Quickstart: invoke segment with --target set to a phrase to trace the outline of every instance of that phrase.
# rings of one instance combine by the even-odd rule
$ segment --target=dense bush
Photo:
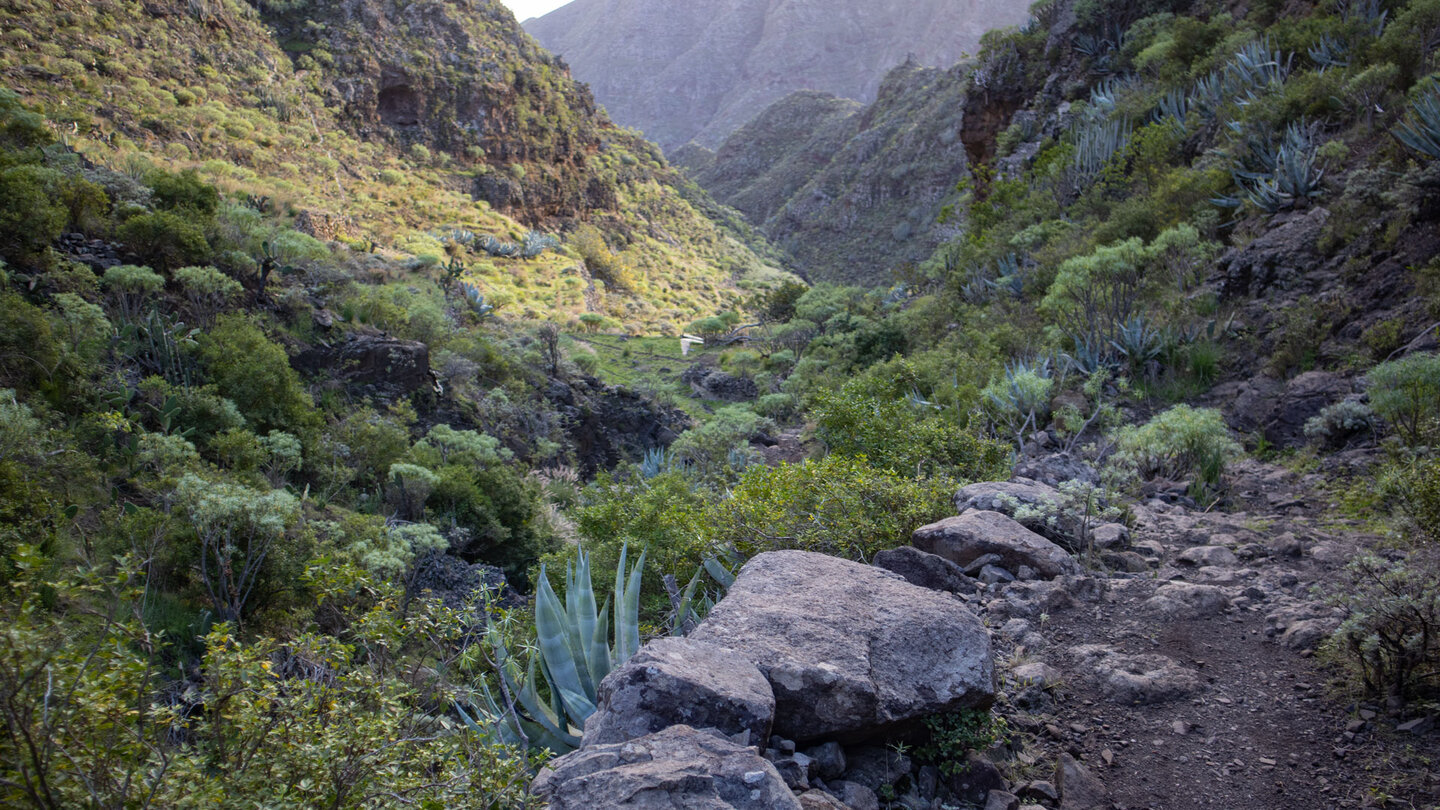
[[[278,429],[299,435],[311,432],[318,424],[318,416],[311,398],[302,385],[298,375],[290,365],[285,350],[267,338],[265,333],[243,316],[228,315],[219,319],[216,326],[200,338],[199,355],[207,375],[221,395],[234,402],[244,416],[257,427],[264,430]]]
[[[896,389],[911,382],[903,372],[900,379],[885,383],[858,377],[837,390],[816,393],[811,410],[817,438],[824,442],[832,454],[865,457],[872,466],[909,476],[944,475],[968,481],[1004,478],[1009,454],[1002,444],[981,438],[968,425],[968,415],[938,411],[931,405],[915,402]]]
[[[1242,453],[1241,447],[1229,435],[1228,429],[1220,413],[1212,409],[1198,409],[1185,405],[1179,405],[1157,415],[1144,425],[1122,427],[1116,434],[1113,461],[1122,468],[1133,472],[1144,478],[1164,477],[1176,480],[1193,475],[1200,488],[1218,485],[1228,464]]]
[[[742,476],[729,499],[719,503],[710,515],[710,533],[720,548],[732,548],[746,556],[779,549],[802,549],[867,562],[879,551],[907,543],[913,530],[953,512],[952,499],[958,483],[948,476],[911,477],[872,466],[864,456],[831,455],[821,460],[752,469]]]
[[[1434,689],[1433,676],[1440,663],[1440,583],[1433,574],[1440,563],[1440,550],[1432,546],[1412,552],[1407,559],[1398,560],[1368,555],[1352,562],[1346,570],[1345,585],[1335,591],[1331,601],[1346,609],[1348,616],[1331,640],[1330,647],[1357,670],[1358,678],[1368,693],[1402,703],[1419,692]]]
[[[1375,412],[1392,424],[1408,444],[1418,445],[1436,436],[1440,418],[1440,354],[1413,354],[1401,359],[1380,364],[1367,373],[1371,405]]]

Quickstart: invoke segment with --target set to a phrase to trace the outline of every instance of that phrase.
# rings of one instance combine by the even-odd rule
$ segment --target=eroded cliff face
[[[527,22],[525,28],[546,47],[570,63],[577,78],[590,84],[597,99],[619,123],[639,128],[668,151],[693,140],[712,149],[770,103],[798,90],[812,90],[868,102],[875,98],[886,70],[911,58],[919,65],[947,67],[978,48],[979,38],[986,30],[1022,23],[1028,15],[1027,4],[1005,0],[919,0],[898,4],[878,4],[856,0],[701,0],[679,4],[660,0],[577,0],[545,16]]]

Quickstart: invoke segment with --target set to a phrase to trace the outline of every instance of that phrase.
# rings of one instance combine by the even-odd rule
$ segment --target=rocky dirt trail
[[[1251,461],[1236,471],[1234,488],[1247,511],[1208,512],[1158,496],[1135,508],[1136,523],[1128,539],[1115,537],[1101,556],[1114,572],[1100,577],[993,585],[980,598],[1008,662],[1008,722],[1035,742],[1023,749],[996,752],[1022,802],[1054,805],[1053,764],[1068,753],[1103,782],[1112,805],[1125,810],[1211,808],[1266,810],[1361,807],[1440,808],[1440,742],[1434,718],[1387,713],[1381,705],[1358,703],[1333,688],[1332,675],[1315,658],[1314,650],[1341,619],[1320,595],[1366,538],[1352,528],[1325,520],[1310,481],[1287,470]]]

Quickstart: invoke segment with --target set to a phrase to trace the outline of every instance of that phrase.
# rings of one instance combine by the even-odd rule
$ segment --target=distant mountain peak
[[[1027,4],[1006,0],[909,0],[884,4],[867,0],[693,0],[681,4],[661,0],[577,0],[544,16],[526,21],[525,28],[547,48],[563,57],[618,123],[639,128],[668,151],[693,141],[712,149],[772,102],[798,90],[815,90],[865,102],[873,101],[886,70],[902,63],[946,67],[978,49],[979,37],[988,30],[1022,23],[1028,16]]]

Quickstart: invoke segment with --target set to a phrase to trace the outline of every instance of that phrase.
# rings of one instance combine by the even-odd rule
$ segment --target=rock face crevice
[[[639,128],[668,151],[693,140],[710,149],[772,102],[796,90],[815,90],[866,102],[875,99],[884,72],[910,58],[922,65],[947,67],[978,48],[980,36],[989,29],[1020,24],[1028,17],[1028,5],[1004,0],[918,0],[889,7],[859,0],[700,0],[677,4],[662,0],[577,0],[542,17],[526,21],[523,26],[547,48],[564,58],[618,122]]]

